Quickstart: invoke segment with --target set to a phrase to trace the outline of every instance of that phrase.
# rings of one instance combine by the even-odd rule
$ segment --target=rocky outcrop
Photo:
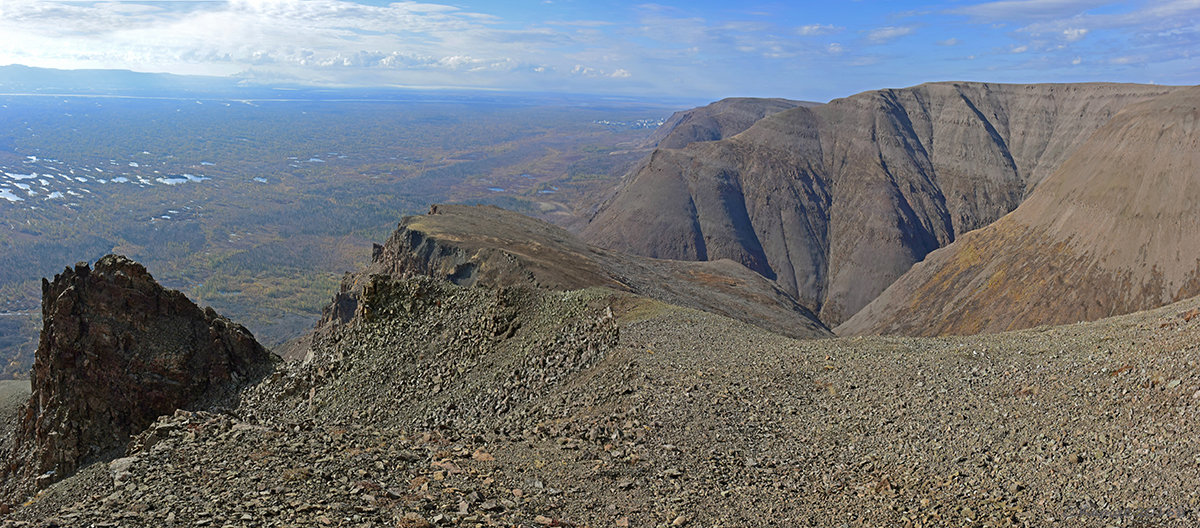
[[[720,140],[742,132],[764,117],[799,106],[811,107],[820,104],[775,98],[727,98],[705,106],[675,113],[649,137],[644,146],[648,148],[682,148],[694,142]]]
[[[827,337],[832,334],[809,312],[771,282],[733,261],[689,262],[648,259],[589,246],[570,233],[545,222],[494,207],[438,205],[428,215],[406,217],[384,245],[376,247],[372,264],[359,273],[347,274],[333,301],[325,311],[322,325],[344,323],[364,313],[363,292],[373,281],[372,277],[384,275],[395,278],[429,276],[464,286],[500,287],[522,285],[560,291],[602,287],[634,293],[673,304],[725,315],[792,337]]]
[[[1072,323],[1153,308],[1200,294],[1200,209],[1200,92],[1200,88],[1185,88],[1159,98],[1129,106],[1100,129],[1032,193],[1020,207],[996,223],[965,236],[933,254],[886,290],[882,295],[838,329],[845,334],[894,333],[915,335],[966,334],[1003,331],[1039,325]]]
[[[130,439],[159,418],[176,410],[234,404],[238,388],[272,370],[276,358],[255,341],[249,331],[208,309],[201,309],[177,291],[164,289],[141,265],[122,257],[110,255],[98,260],[93,269],[83,262],[43,283],[43,327],[31,377],[32,392],[10,444],[4,482],[7,499],[15,499],[74,473],[82,465],[124,448]]]
[[[652,257],[687,260],[731,259],[773,280],[832,326],[853,315],[927,254],[971,230],[986,226],[1018,206],[1035,186],[1065,161],[1069,154],[1124,106],[1176,90],[1170,87],[1110,84],[1010,85],[953,82],[868,92],[812,108],[795,108],[767,116],[742,133],[720,141],[693,143],[683,149],[657,149],[581,232],[584,240],[600,246]]]

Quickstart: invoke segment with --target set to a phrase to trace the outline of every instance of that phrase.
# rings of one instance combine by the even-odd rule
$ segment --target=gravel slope
[[[374,288],[372,317],[356,319],[314,342],[313,362],[289,366],[246,394],[240,407],[228,414],[182,413],[163,419],[133,444],[130,458],[91,467],[51,488],[8,517],[7,525],[136,526],[1033,526],[1191,526],[1200,520],[1200,366],[1200,300],[1094,323],[964,338],[858,338],[803,341],[788,339],[733,320],[601,289],[572,292],[463,288],[420,278]]]

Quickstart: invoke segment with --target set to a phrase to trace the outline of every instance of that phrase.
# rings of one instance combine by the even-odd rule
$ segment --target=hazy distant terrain
[[[28,368],[39,324],[40,278],[53,276],[64,264],[117,252],[144,262],[159,281],[242,321],[267,345],[279,342],[309,328],[344,272],[358,267],[369,259],[370,241],[382,239],[404,214],[422,212],[433,202],[487,203],[565,222],[580,213],[575,207],[608,190],[641,152],[628,152],[676,109],[659,104],[555,96],[432,94],[412,92],[255,91],[208,94],[197,94],[172,84],[166,96],[115,96],[111,93],[55,96],[40,94],[0,95],[0,339],[5,375],[19,375]]]

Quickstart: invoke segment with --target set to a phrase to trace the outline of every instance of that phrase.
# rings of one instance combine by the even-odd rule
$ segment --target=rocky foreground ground
[[[483,289],[418,278],[375,283],[355,319],[315,336],[309,362],[289,364],[245,392],[237,408],[179,412],[155,422],[118,460],[96,463],[49,487],[7,515],[4,526],[936,526],[1193,526],[1200,522],[1200,299],[1100,322],[968,338],[872,338],[791,340],[733,320],[603,289],[556,293],[526,288]]]

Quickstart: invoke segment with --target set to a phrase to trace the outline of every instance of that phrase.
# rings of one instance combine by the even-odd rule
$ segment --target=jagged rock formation
[[[765,117],[741,134],[716,142],[694,143],[683,149],[657,149],[581,232],[586,241],[600,246],[652,257],[688,260],[731,259],[772,279],[830,325],[846,320],[929,252],[953,241],[963,233],[987,225],[1012,210],[1081,143],[1127,104],[1171,92],[1171,87],[1114,84],[1006,85],[954,82],[868,92],[812,108],[796,108]]]
[[[929,256],[838,330],[845,333],[961,334],[1002,331],[1038,325],[1071,323],[1152,308],[1200,294],[1200,184],[1200,88],[1188,88],[1126,108],[1092,136],[1015,211],[994,224],[969,234]]]
[[[232,405],[238,388],[271,370],[275,357],[256,342],[250,332],[215,313],[211,308],[202,310],[179,292],[162,288],[140,264],[112,254],[97,261],[93,270],[83,262],[43,283],[43,327],[31,377],[32,392],[8,445],[3,487],[7,499],[15,499],[74,473],[82,464],[124,448],[130,437],[139,433],[159,417],[177,410],[221,404]]]
[[[644,146],[648,148],[682,148],[694,142],[720,140],[737,134],[745,130],[764,117],[799,106],[811,107],[820,104],[776,98],[726,98],[708,105],[675,113],[649,137]]]
[[[652,260],[591,247],[566,231],[552,225],[499,208],[440,205],[433,208],[430,215],[406,217],[384,246],[376,246],[372,262],[364,271],[346,276],[334,301],[325,312],[324,322],[347,321],[364,308],[358,299],[373,275],[386,275],[398,278],[425,275],[467,286],[499,287],[523,284],[555,290],[572,290],[590,287],[607,287],[737,318],[792,337],[828,337],[830,333],[815,316],[767,280],[731,261],[691,262]]]

